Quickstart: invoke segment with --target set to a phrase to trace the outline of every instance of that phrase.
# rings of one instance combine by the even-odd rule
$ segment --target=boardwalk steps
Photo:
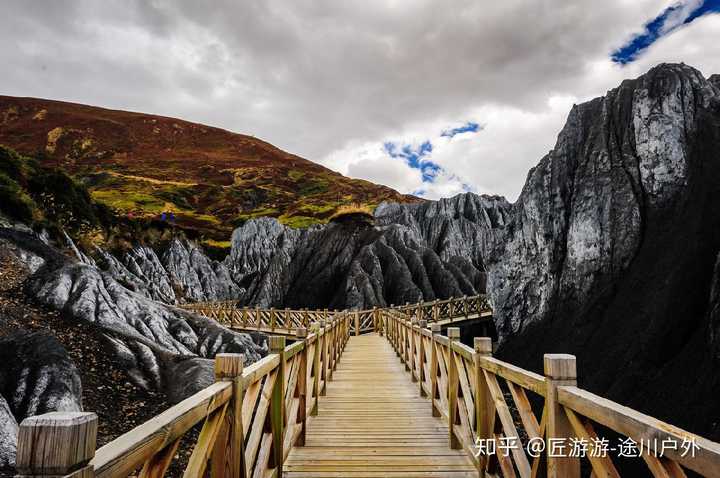
[[[683,478],[689,469],[701,476],[720,478],[720,445],[578,388],[575,356],[548,353],[544,359],[544,376],[493,358],[491,338],[476,337],[472,348],[459,342],[459,328],[447,327],[447,335],[441,335],[441,325],[476,318],[491,312],[481,297],[371,310],[363,318],[358,311],[316,312],[299,316],[301,322],[278,324],[276,312],[260,311],[256,318],[275,318],[270,328],[294,335],[297,341],[287,346],[283,335],[270,336],[271,354],[246,368],[241,355],[219,354],[214,362],[217,382],[96,450],[97,417],[92,413],[51,413],[26,419],[20,426],[17,461],[19,477],[87,478],[94,477],[162,477],[175,459],[179,443],[195,425],[202,426],[183,476],[190,477],[373,476],[459,476],[580,478],[581,468],[593,477],[620,476],[611,453],[602,454],[602,435],[607,431],[634,442],[642,452],[636,458],[652,477]],[[508,453],[478,454],[476,443],[516,441]],[[550,453],[552,441],[568,446],[583,441],[585,454]],[[527,446],[530,440],[542,440],[546,449],[533,457]],[[238,309],[224,305],[208,309],[229,313],[231,322]],[[684,443],[692,443],[692,454],[682,452]],[[310,332],[303,325],[312,317]]]
[[[431,416],[429,402],[421,397],[388,340],[376,334],[369,334],[351,339],[339,365],[328,385],[327,394],[320,403],[319,415],[309,420],[305,447],[294,447],[284,466],[286,477],[378,476],[426,477],[441,476],[451,477],[478,476],[475,467],[464,451],[447,449],[448,428],[440,419]]]

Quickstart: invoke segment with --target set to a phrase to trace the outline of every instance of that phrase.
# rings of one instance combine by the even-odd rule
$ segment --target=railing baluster
[[[320,322],[314,322],[312,326],[312,330],[315,335],[315,345],[313,359],[313,393],[314,403],[311,412],[311,416],[317,416],[319,403],[320,391],[321,366],[320,362],[321,358],[320,341]]]
[[[409,327],[410,335],[409,345],[410,347],[410,363],[411,381],[416,383],[417,379],[416,377],[415,354],[415,326],[417,319],[412,318],[410,324],[410,329]]]
[[[285,418],[285,366],[286,362],[285,355],[285,344],[286,340],[284,336],[270,336],[270,353],[279,355],[279,362],[277,375],[271,396],[270,411],[270,422],[272,437],[272,453],[270,463],[270,468],[276,469],[274,476],[282,478],[284,452],[283,448],[284,444]]]
[[[420,393],[420,397],[425,397],[426,393],[423,387],[425,380],[425,370],[424,366],[425,360],[425,337],[423,333],[427,326],[427,320],[419,320],[419,331],[418,338],[419,342],[418,347],[418,378]]]
[[[327,352],[328,340],[327,341],[328,334],[328,330],[324,319],[320,321],[320,327],[321,335],[319,343],[321,347],[321,381],[320,396],[325,396],[327,387],[328,367],[328,356]]]
[[[475,393],[475,440],[487,440],[492,438],[493,430],[493,421],[495,414],[495,410],[492,398],[480,362],[480,357],[488,357],[492,356],[492,339],[485,337],[474,337],[474,349],[475,353],[473,357],[474,367]],[[478,469],[483,473],[486,468],[489,456],[481,454],[478,461]]]
[[[297,339],[305,342],[303,350],[300,352],[298,376],[297,393],[299,400],[299,407],[297,423],[300,423],[300,432],[296,442],[296,446],[304,446],[306,438],[307,412],[307,390],[308,386],[307,382],[308,352],[307,329],[301,328],[297,330]]]
[[[436,339],[441,333],[441,326],[436,323],[431,325],[432,338],[431,342],[431,363],[430,367],[431,389],[430,397],[431,401],[432,413],[433,417],[441,417],[441,412],[437,408],[435,404],[435,399],[439,400],[440,398],[438,387],[438,377],[437,379],[439,363],[438,362],[438,343]]]
[[[448,359],[446,364],[448,372],[448,388],[447,392],[448,406],[448,418],[449,438],[450,448],[455,449],[460,449],[461,445],[455,433],[454,428],[457,421],[458,423],[457,408],[458,392],[459,380],[457,367],[454,355],[453,343],[459,340],[460,334],[460,329],[456,327],[451,327],[447,329],[448,345]]]

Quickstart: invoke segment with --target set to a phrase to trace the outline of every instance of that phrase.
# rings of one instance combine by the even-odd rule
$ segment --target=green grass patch
[[[278,218],[281,223],[287,226],[295,228],[306,228],[311,226],[315,224],[319,224],[323,222],[319,219],[314,217],[300,215],[288,216],[283,215]]]
[[[305,175],[306,174],[302,171],[298,170],[291,170],[288,172],[288,176],[292,181],[297,181]]]
[[[128,190],[124,189],[106,190],[96,190],[92,192],[93,199],[119,211],[141,210],[150,213],[162,213],[165,209],[165,202],[152,195],[142,192]]]
[[[309,196],[318,195],[324,193],[328,191],[329,185],[327,181],[321,179],[319,180],[303,180],[298,183],[298,191],[301,196]]]

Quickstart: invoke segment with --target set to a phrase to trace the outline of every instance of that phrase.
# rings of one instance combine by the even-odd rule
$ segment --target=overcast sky
[[[708,75],[720,71],[720,0],[704,1],[617,0],[591,1],[366,0],[358,1],[318,0],[128,1],[36,1],[3,1],[0,19],[0,94],[49,98],[178,117],[256,136],[291,152],[351,176],[367,179],[429,198],[449,196],[465,190],[504,195],[514,202],[529,170],[553,146],[571,105],[603,94],[625,78],[635,77],[661,61],[686,62]]]

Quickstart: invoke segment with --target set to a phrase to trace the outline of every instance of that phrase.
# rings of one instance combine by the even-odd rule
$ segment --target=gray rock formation
[[[115,255],[100,249],[96,250],[97,264],[125,287],[150,299],[170,304],[204,301],[226,300],[236,298],[244,292],[231,279],[230,273],[223,263],[209,259],[199,247],[188,240],[174,239],[159,251],[148,246],[138,245],[124,253]]]
[[[15,460],[17,444],[18,425],[16,420],[10,409],[8,404],[4,397],[0,396],[0,471],[4,468],[13,468],[15,465]]]
[[[15,453],[17,444],[18,423],[26,417],[54,411],[82,411],[82,390],[78,370],[60,343],[48,332],[37,332],[31,333],[19,331],[7,336],[0,338],[0,362],[3,366],[0,370],[0,468],[14,466]]]
[[[400,224],[389,224],[374,228],[358,223],[333,223],[304,230],[291,229],[270,218],[264,218],[250,221],[234,231],[232,238],[232,251],[225,261],[234,281],[248,290],[241,300],[246,304],[294,308],[303,307],[340,309],[367,308],[377,305],[397,304],[483,292],[485,286],[482,264],[460,254],[449,245],[441,257],[413,228]]]
[[[44,264],[26,282],[27,293],[40,303],[99,329],[109,340],[113,347],[112,351],[124,364],[138,385],[151,389],[162,390],[173,400],[179,400],[207,385],[212,378],[212,358],[220,352],[243,353],[248,364],[256,361],[266,353],[267,347],[261,336],[259,345],[250,335],[233,332],[208,319],[164,303],[151,300],[143,293],[129,290],[111,274],[86,263],[71,260],[44,243],[31,233],[0,227],[0,237],[25,254],[43,258]],[[155,254],[146,250],[146,258]]]
[[[660,65],[638,79],[626,81],[605,96],[573,108],[553,150],[532,169],[517,203],[503,210],[503,225],[453,233],[452,243],[473,245],[469,257],[484,264],[502,343],[499,355],[528,368],[540,369],[543,353],[560,351],[577,354],[582,384],[596,392],[710,437],[720,437],[720,424],[707,418],[720,415],[720,378],[716,264],[720,245],[720,95],[717,75],[709,81],[693,68],[683,65]],[[419,206],[394,206],[390,221],[404,221],[442,256],[443,248],[413,210]],[[459,225],[466,222],[453,199],[450,215]]]

